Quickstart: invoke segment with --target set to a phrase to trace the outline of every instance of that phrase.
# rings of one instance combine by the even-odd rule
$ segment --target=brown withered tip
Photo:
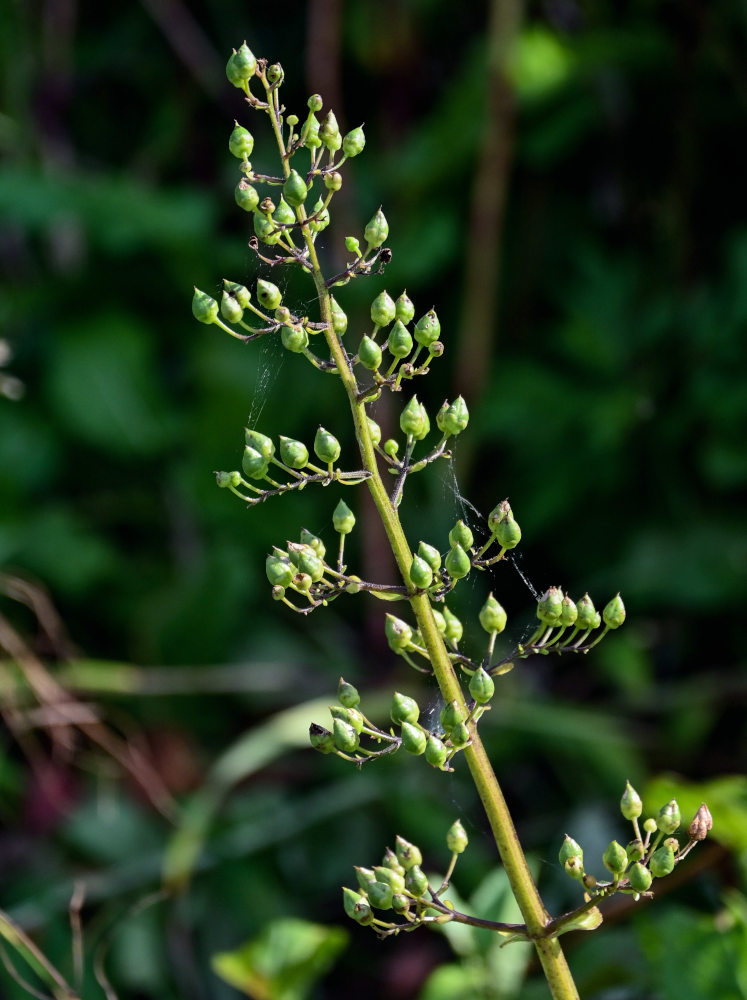
[[[688,832],[690,839],[696,841],[703,841],[712,827],[713,823],[711,814],[706,803],[702,803],[695,815],[689,827]]]

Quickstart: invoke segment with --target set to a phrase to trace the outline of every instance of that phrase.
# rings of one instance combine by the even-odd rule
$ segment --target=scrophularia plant
[[[501,675],[528,656],[586,653],[625,621],[625,609],[619,593],[598,612],[588,593],[576,600],[557,586],[549,587],[537,603],[535,633],[502,659],[495,656],[496,638],[506,627],[506,612],[491,592],[477,616],[486,637],[483,651],[462,648],[463,624],[447,605],[451,593],[468,575],[490,570],[521,542],[521,530],[507,499],[499,502],[487,517],[487,534],[477,539],[461,519],[445,538],[406,538],[399,512],[410,477],[450,454],[450,446],[469,424],[468,405],[460,395],[430,416],[412,389],[444,351],[438,314],[432,308],[420,314],[404,290],[394,299],[386,290],[375,296],[365,328],[349,332],[342,289],[350,282],[383,272],[390,258],[386,214],[378,207],[360,235],[345,238],[346,267],[332,276],[323,271],[316,249],[317,236],[329,225],[332,202],[343,183],[343,169],[365,149],[365,134],[360,126],[342,135],[334,114],[315,93],[301,116],[287,112],[280,99],[283,67],[255,57],[245,43],[227,61],[227,79],[244,93],[249,110],[267,115],[278,153],[278,173],[262,174],[252,168],[253,134],[237,121],[229,138],[229,150],[238,162],[237,205],[250,215],[254,234],[248,242],[265,274],[292,268],[305,272],[316,290],[315,308],[284,301],[278,284],[259,277],[252,292],[239,281],[224,280],[220,301],[195,288],[192,307],[195,318],[245,343],[264,337],[280,337],[283,347],[316,368],[321,383],[329,376],[339,379],[348,401],[357,447],[357,457],[343,460],[338,428],[319,427],[312,441],[298,440],[290,427],[277,437],[247,426],[241,469],[217,472],[217,484],[254,508],[270,498],[315,485],[332,488],[335,544],[329,553],[323,540],[307,531],[273,548],[265,563],[273,598],[300,615],[317,611],[344,594],[368,594],[404,609],[384,615],[384,630],[390,648],[415,670],[434,675],[445,705],[436,724],[424,725],[417,701],[397,691],[392,695],[389,722],[373,721],[362,712],[358,690],[342,678],[326,726],[313,722],[308,733],[313,748],[359,766],[399,751],[423,757],[424,765],[448,772],[461,754],[476,786],[524,923],[510,924],[482,920],[457,911],[446,895],[458,857],[467,847],[466,831],[458,818],[445,835],[450,858],[441,884],[433,886],[422,870],[420,848],[399,835],[377,865],[356,868],[356,886],[343,888],[343,906],[349,917],[383,937],[423,925],[453,921],[488,927],[510,938],[532,940],[554,999],[579,996],[558,939],[568,929],[593,929],[603,921],[597,904],[615,893],[646,897],[707,834],[713,822],[704,803],[680,840],[675,836],[682,821],[676,801],[663,805],[656,816],[643,819],[642,799],[628,782],[619,805],[632,830],[629,843],[611,842],[599,862],[600,878],[586,870],[582,847],[568,835],[560,847],[559,862],[581,890],[582,898],[575,910],[552,918],[542,902],[479,731]],[[357,489],[369,490],[391,547],[400,578],[390,583],[366,581],[347,567],[345,544],[357,521],[347,499]],[[383,392],[394,392],[401,401],[398,436],[385,440],[371,410]]]

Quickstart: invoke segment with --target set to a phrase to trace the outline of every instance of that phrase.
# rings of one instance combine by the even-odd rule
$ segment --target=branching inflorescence
[[[354,280],[383,272],[391,257],[386,216],[379,207],[359,237],[345,239],[348,260],[342,272],[326,277],[316,251],[317,236],[329,225],[331,200],[342,185],[342,167],[365,149],[365,135],[361,126],[342,135],[332,110],[319,120],[323,98],[312,94],[304,120],[287,112],[280,99],[283,68],[255,58],[245,43],[228,59],[227,79],[243,92],[251,109],[268,114],[282,168],[277,175],[260,174],[252,168],[253,135],[237,122],[229,138],[229,151],[239,160],[240,178],[234,193],[237,205],[252,216],[254,234],[248,244],[265,268],[298,267],[313,279],[319,312],[315,318],[284,303],[278,285],[259,277],[253,296],[242,283],[224,280],[220,301],[195,288],[193,316],[245,343],[271,335],[321,373],[338,377],[348,400],[359,454],[350,470],[340,466],[341,444],[332,432],[320,426],[311,445],[284,435],[275,439],[249,426],[240,470],[217,472],[217,483],[251,506],[310,485],[368,488],[388,538],[401,578],[391,583],[367,581],[348,569],[344,542],[357,523],[352,509],[340,498],[331,516],[338,543],[330,556],[322,539],[302,529],[299,539],[274,548],[265,561],[274,599],[305,615],[346,594],[368,593],[382,601],[408,603],[416,623],[387,613],[384,626],[389,647],[417,671],[434,675],[445,703],[436,726],[423,726],[417,701],[397,691],[391,698],[390,725],[380,726],[362,713],[357,689],[341,678],[329,728],[313,723],[309,730],[313,747],[359,766],[403,748],[439,770],[451,770],[457,753],[463,753],[484,806],[505,869],[525,923],[501,924],[458,913],[445,897],[456,861],[468,844],[464,827],[456,820],[446,838],[452,858],[441,884],[433,890],[421,868],[421,850],[399,836],[378,867],[357,869],[358,889],[343,889],[346,914],[384,936],[425,924],[461,921],[534,942],[553,998],[578,996],[557,939],[564,930],[593,928],[602,921],[597,903],[615,892],[650,896],[653,879],[667,875],[710,830],[711,818],[704,804],[690,826],[684,847],[673,837],[681,822],[677,803],[670,802],[639,828],[642,802],[629,783],[620,802],[623,816],[633,824],[633,840],[625,847],[613,840],[601,859],[611,877],[599,880],[584,869],[582,849],[567,836],[558,856],[567,873],[582,884],[585,899],[574,911],[552,919],[545,909],[531,875],[499,785],[477,728],[494,695],[496,679],[529,655],[586,653],[625,621],[625,609],[619,593],[599,613],[587,593],[576,602],[559,587],[549,587],[536,604],[537,627],[529,639],[498,659],[495,654],[496,638],[506,628],[506,612],[491,592],[478,614],[487,639],[483,654],[475,658],[462,649],[463,626],[445,600],[470,573],[489,570],[519,544],[522,532],[506,499],[487,516],[488,536],[476,542],[470,527],[460,520],[450,529],[447,549],[433,538],[410,545],[398,515],[409,477],[451,454],[450,448],[469,423],[466,400],[446,401],[434,417],[437,433],[428,445],[432,423],[424,405],[412,394],[398,418],[401,437],[384,440],[370,409],[384,391],[400,393],[444,354],[440,322],[433,307],[415,321],[416,309],[405,291],[395,300],[384,290],[371,303],[370,324],[350,351],[345,345],[349,319],[332,292]]]

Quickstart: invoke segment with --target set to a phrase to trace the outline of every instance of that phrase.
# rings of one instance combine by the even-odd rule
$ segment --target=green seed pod
[[[298,116],[294,114],[290,114],[285,119],[287,124],[290,128],[294,128],[298,124],[299,120]]]
[[[194,317],[200,322],[209,325],[213,323],[218,316],[219,308],[217,301],[205,293],[195,287],[192,302],[192,312]]]
[[[369,247],[378,247],[382,245],[388,236],[389,230],[387,221],[381,207],[380,207],[365,227],[364,236]]]
[[[628,780],[625,789],[620,801],[620,807],[622,815],[626,820],[632,820],[640,817],[642,810],[642,802],[641,798]]]
[[[636,839],[629,842],[626,847],[628,862],[633,862],[641,860],[645,853],[645,849],[641,840]]]
[[[382,860],[382,866],[383,866],[397,872],[404,878],[404,874],[405,870],[394,851],[387,847]]]
[[[446,556],[444,564],[446,571],[454,580],[458,580],[467,576],[470,570],[471,564],[470,558],[461,545],[457,544],[452,546]]]
[[[333,719],[333,735],[335,744],[338,749],[346,753],[351,753],[355,751],[359,744],[359,735],[355,730],[353,726],[340,719]]]
[[[361,153],[365,145],[365,137],[362,126],[358,126],[346,134],[343,139],[342,143],[343,153],[348,157],[355,157]]]
[[[428,348],[430,356],[428,360],[442,356],[444,352],[444,344],[440,341],[435,341]]]
[[[426,876],[418,864],[413,864],[407,871],[405,878],[405,884],[407,891],[417,898],[423,897],[426,893],[428,889],[428,881]]]
[[[452,854],[459,854],[463,853],[468,845],[468,837],[461,820],[457,819],[452,825],[447,833],[446,838],[447,847]]]
[[[288,558],[275,554],[267,555],[266,562],[266,573],[269,583],[274,586],[278,585],[286,588],[290,585],[295,573],[293,566]]]
[[[284,347],[293,353],[297,353],[301,354],[308,347],[309,337],[305,328],[284,326],[281,331],[281,340]]]
[[[567,875],[582,882],[585,886],[588,877],[586,876],[581,859],[574,857],[565,862],[564,869]],[[594,881],[593,877],[588,881]]]
[[[365,725],[365,720],[362,714],[356,708],[349,708],[339,705],[330,706],[330,712],[333,718],[338,718],[352,726],[355,731],[360,735]]]
[[[340,676],[337,693],[338,699],[343,706],[347,708],[354,708],[360,703],[360,696],[355,686],[346,681]]]
[[[441,565],[441,556],[438,549],[420,540],[418,547],[418,554],[422,560],[426,562],[434,574],[437,573]]]
[[[415,700],[396,691],[393,696],[392,703],[390,709],[390,717],[395,724],[413,723],[417,722],[419,715],[419,706]]]
[[[537,610],[537,617],[543,624],[552,626],[559,625],[562,608],[563,591],[556,587],[550,587],[545,593],[538,603]]]
[[[316,433],[313,447],[316,455],[322,462],[333,463],[340,457],[341,447],[339,441],[327,430],[320,426]]]
[[[565,594],[563,598],[560,620],[561,627],[570,627],[575,624],[577,617],[577,607],[568,594]]]
[[[262,306],[268,310],[274,311],[281,303],[282,299],[282,295],[278,287],[271,282],[262,279],[258,279],[257,284],[257,298]]]
[[[420,755],[424,753],[426,746],[426,736],[424,732],[417,727],[408,722],[404,722],[401,728],[402,746],[410,753],[414,755]]]
[[[384,289],[372,302],[370,311],[371,319],[373,323],[380,327],[384,327],[390,324],[395,318],[395,303]]]
[[[675,866],[674,852],[669,844],[664,844],[655,851],[650,860],[649,864],[649,868],[652,875],[657,878],[664,877],[672,872]]]
[[[645,820],[643,825],[643,829],[645,833],[652,834],[656,832],[657,828],[657,822],[654,818],[650,817]]]
[[[504,609],[494,597],[491,592],[479,613],[479,621],[484,630],[490,634],[503,632],[507,619],[506,613]]]
[[[441,413],[441,419],[439,426],[443,433],[452,436],[457,436],[467,427],[469,419],[469,413],[465,402],[461,394],[452,404],[447,406],[446,410]]]
[[[332,171],[324,175],[324,182],[326,189],[335,192],[339,191],[342,186],[342,175],[337,171]]]
[[[296,220],[295,213],[282,194],[274,214],[273,218],[276,223],[280,223],[284,225],[292,225]]]
[[[628,877],[630,885],[636,892],[644,892],[648,890],[652,882],[652,875],[640,862],[636,862],[630,869],[628,873]]]
[[[281,461],[287,466],[294,469],[300,469],[308,465],[309,455],[307,447],[300,441],[281,436],[279,436]]]
[[[342,337],[346,331],[348,321],[347,316],[341,308],[333,296],[330,296],[330,307],[332,322],[332,328],[335,334]]]
[[[281,304],[274,312],[274,317],[277,322],[285,325],[289,325],[294,322],[293,317],[289,309],[285,306]]]
[[[417,589],[426,590],[433,583],[433,571],[428,563],[420,556],[414,555],[410,566],[409,575],[412,583]]]
[[[506,499],[499,503],[488,515],[488,526],[492,534],[494,535],[499,524],[507,517],[513,513],[508,500]]]
[[[412,435],[416,440],[420,440],[425,436],[424,432],[425,422],[428,418],[424,408],[419,402],[415,394],[407,404],[401,413],[399,422],[402,432],[407,435]]]
[[[446,760],[448,752],[444,743],[436,736],[430,735],[427,739],[425,750],[425,757],[427,762],[432,766],[438,768],[442,768]]]
[[[360,245],[359,240],[353,236],[347,236],[345,239],[345,245],[348,252],[353,254],[357,257],[361,256]]]
[[[679,827],[681,822],[681,817],[679,808],[677,802],[673,799],[660,809],[657,819],[657,829],[667,835],[674,834]]]
[[[603,611],[602,618],[606,626],[611,629],[617,629],[624,623],[626,615],[625,607],[619,593],[615,597],[608,602]]]
[[[330,221],[330,216],[321,199],[319,199],[314,206],[313,211],[313,218],[310,218],[309,225],[313,232],[320,232],[328,226]]]
[[[275,445],[271,438],[253,429],[245,428],[245,444],[253,448],[261,454],[263,458],[268,460],[275,454]]]
[[[417,342],[423,346],[428,347],[438,340],[441,327],[435,310],[432,308],[423,316],[417,322],[414,329],[414,337]]]
[[[239,322],[243,317],[243,310],[239,304],[235,297],[224,291],[221,297],[221,301],[220,310],[222,317],[230,323],[234,324]]]
[[[419,848],[398,835],[396,838],[395,847],[396,856],[403,869],[407,872],[414,866],[418,866],[422,864],[422,855]]]
[[[413,344],[412,337],[404,325],[401,320],[397,319],[389,334],[387,342],[387,347],[390,353],[396,358],[400,359],[406,357],[411,352]]]
[[[243,210],[249,212],[253,212],[257,207],[259,200],[259,195],[256,189],[243,177],[237,185],[234,192],[235,200],[236,204]]]
[[[377,880],[373,870],[365,867],[355,866],[356,876],[360,889],[365,893],[370,885]]]
[[[350,533],[354,528],[356,519],[353,513],[343,500],[340,500],[333,512],[332,518],[335,531],[342,535]]]
[[[309,546],[312,548],[319,558],[324,559],[326,552],[326,548],[322,539],[312,533],[305,528],[302,528],[300,535],[300,541],[302,545]]]
[[[249,291],[244,285],[224,279],[223,282],[224,290],[235,298],[242,309],[247,309],[251,300],[251,295]]]
[[[455,700],[444,705],[440,712],[440,721],[447,735],[459,724],[463,722],[466,714],[464,710]]]
[[[499,544],[507,550],[515,548],[519,543],[521,539],[521,529],[511,513],[510,513],[496,526],[495,535]]]
[[[376,371],[380,367],[382,359],[382,354],[381,347],[369,336],[365,335],[362,339],[359,346],[358,355],[360,363],[367,369],[371,371]]]
[[[577,610],[577,616],[576,625],[578,628],[586,630],[594,627],[596,612],[592,601],[587,592],[576,604]]]
[[[455,646],[462,639],[463,631],[463,626],[460,620],[444,605],[443,609],[443,613],[446,624],[446,627],[444,635],[447,641]]]
[[[276,63],[269,66],[266,72],[266,76],[268,83],[272,86],[276,86],[283,82],[284,72],[281,64]]]
[[[394,458],[396,457],[399,450],[399,442],[395,439],[390,438],[385,441],[383,448],[384,452],[391,457]]]
[[[371,906],[378,909],[387,910],[391,908],[393,894],[391,886],[387,883],[374,881],[367,888],[367,894]]]
[[[381,440],[381,427],[371,417],[367,417],[367,422],[372,441],[374,445],[378,445]]]
[[[305,181],[295,169],[292,169],[283,186],[283,195],[287,203],[297,209],[305,201],[308,194],[308,189]]]
[[[247,477],[254,479],[262,479],[267,472],[268,464],[267,460],[257,451],[249,446],[245,446],[242,458],[242,470]]]
[[[395,893],[404,891],[405,883],[404,870],[394,854],[392,854],[395,863],[394,867],[389,865],[375,866],[373,870],[374,874],[376,880],[389,885]]]
[[[253,226],[255,234],[260,240],[268,245],[273,245],[277,243],[281,235],[271,220],[263,216],[257,210],[253,217]]]
[[[449,541],[452,546],[459,545],[466,551],[472,547],[474,541],[473,534],[469,527],[460,519],[451,530],[449,533]]]
[[[239,159],[248,159],[251,155],[254,145],[254,140],[252,135],[247,129],[235,122],[235,126],[229,138],[229,149],[232,155]]]
[[[406,650],[410,646],[412,638],[412,629],[406,622],[388,613],[385,620],[385,634],[390,648],[396,653],[400,653]]]
[[[451,744],[456,748],[460,749],[468,745],[470,741],[470,734],[468,728],[464,722],[460,722],[452,728],[449,737]]]
[[[308,118],[302,130],[302,134],[304,137],[304,145],[311,149],[315,149],[321,146],[321,141],[319,137],[319,123],[315,115],[311,114]]]
[[[627,853],[624,847],[615,840],[613,840],[604,852],[602,860],[606,868],[615,875],[620,875],[624,872],[628,862]]]
[[[320,94],[313,94],[308,98],[307,105],[309,109],[313,112],[317,112],[321,110],[323,106],[323,100]]]
[[[440,634],[444,635],[446,628],[446,623],[444,617],[440,611],[436,608],[431,608],[434,620],[436,622],[437,628]]]
[[[395,893],[392,898],[392,909],[399,915],[406,913],[410,907],[410,898],[403,893]]]
[[[319,137],[322,142],[330,151],[334,152],[338,150],[342,144],[342,139],[336,117],[332,111],[329,111],[319,127]]]
[[[672,850],[675,855],[679,852],[680,846],[678,839],[674,836],[670,836],[663,841],[664,845],[670,846]]]
[[[236,471],[220,471],[216,473],[216,483],[219,488],[226,488],[230,486],[237,487],[240,483],[240,474]]]
[[[493,678],[481,666],[473,675],[470,680],[469,687],[470,694],[476,703],[480,705],[488,703],[494,695],[495,685]]]
[[[256,59],[251,51],[244,42],[238,51],[234,50],[226,65],[226,75],[230,83],[235,86],[243,89],[243,85],[247,81],[254,75],[256,68]]]
[[[317,583],[324,577],[324,566],[323,562],[310,546],[303,546],[302,550],[299,554],[298,565],[299,572],[307,574],[311,577],[312,582]]]
[[[355,912],[356,908],[360,903],[365,902],[365,897],[349,888],[343,886],[343,903],[345,912],[351,919],[355,919]]]
[[[558,856],[561,865],[565,866],[570,859],[575,858],[583,864],[583,850],[579,844],[572,838],[566,834]]]
[[[335,744],[333,734],[325,728],[313,722],[309,728],[309,737],[312,747],[322,753],[327,754],[335,751]]]
[[[308,593],[313,582],[311,578],[308,574],[299,572],[295,576],[293,580],[293,587],[300,593]]]
[[[404,290],[396,301],[395,305],[396,309],[396,319],[400,321],[404,324],[410,323],[414,316],[414,305]]]

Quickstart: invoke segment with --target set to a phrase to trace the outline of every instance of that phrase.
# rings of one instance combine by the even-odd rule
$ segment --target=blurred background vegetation
[[[306,527],[330,541],[335,498],[318,489],[249,511],[215,486],[211,470],[238,466],[245,423],[310,441],[321,422],[351,446],[338,391],[275,342],[244,348],[190,318],[192,284],[216,294],[222,277],[253,283],[247,218],[232,202],[237,169],[226,143],[235,117],[256,133],[255,164],[270,166],[271,135],[224,79],[225,58],[240,42],[286,67],[285,105],[302,113],[308,93],[321,92],[345,129],[365,122],[367,150],[348,168],[336,218],[321,240],[330,267],[381,203],[389,220],[393,259],[385,275],[342,290],[354,338],[376,293],[406,289],[420,312],[437,305],[447,351],[420,395],[432,409],[463,390],[473,417],[452,465],[434,469],[406,497],[410,535],[442,545],[453,521],[509,496],[524,533],[519,567],[538,590],[554,583],[601,603],[621,589],[629,622],[585,660],[528,662],[505,678],[484,732],[550,909],[558,913],[578,900],[555,860],[566,830],[597,858],[610,838],[626,836],[615,806],[628,777],[654,810],[676,793],[686,815],[708,796],[715,830],[650,905],[613,907],[601,932],[565,939],[584,998],[747,998],[747,800],[743,631],[747,558],[747,279],[746,8],[737,2],[509,0],[457,5],[438,0],[317,0],[273,6],[214,0],[78,5],[72,0],[2,0],[0,143],[0,362],[0,695],[4,725],[0,754],[0,903],[84,997],[103,996],[92,966],[122,1000],[227,1000],[245,993],[260,998],[508,998],[546,995],[528,954],[476,936],[420,933],[380,945],[371,933],[344,925],[338,888],[400,833],[421,844],[430,867],[444,869],[446,827],[461,814],[472,839],[455,884],[486,916],[510,913],[484,821],[462,766],[447,778],[416,760],[388,760],[360,774],[304,749],[308,721],[320,720],[341,672],[382,712],[394,686],[435,707],[435,691],[407,674],[384,644],[381,609],[355,598],[301,621],[271,602],[262,567],[266,551]],[[508,645],[532,619],[532,595],[519,574],[503,564],[490,581],[471,583],[454,610],[474,617],[489,585],[513,616]],[[353,540],[364,576],[387,580],[391,571],[364,503]],[[28,995],[6,969],[0,969],[0,993],[11,1000]],[[24,977],[51,990],[11,950]],[[158,896],[165,856],[171,894]]]

